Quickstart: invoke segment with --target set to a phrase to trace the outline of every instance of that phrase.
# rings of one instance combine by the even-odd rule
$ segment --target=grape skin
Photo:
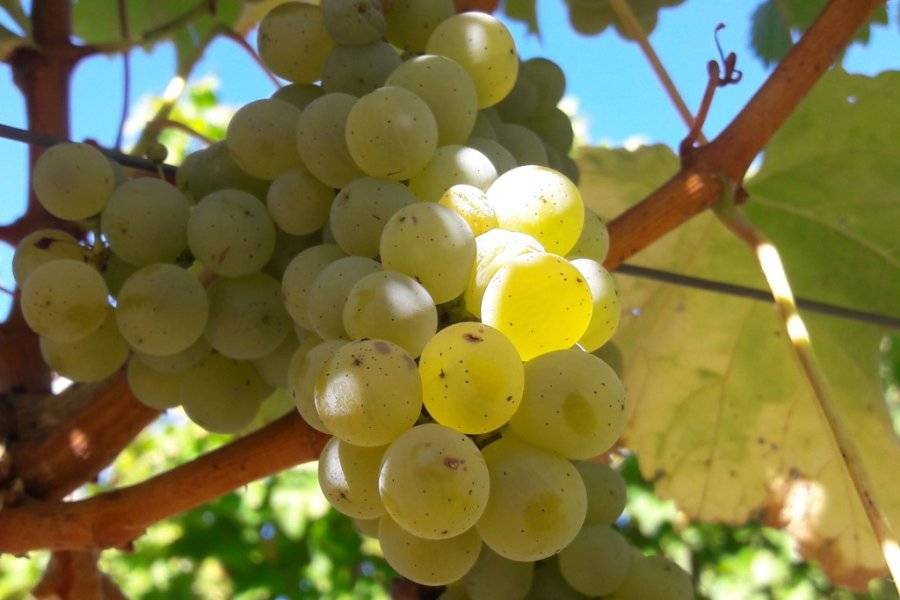
[[[476,258],[464,296],[466,309],[472,314],[480,318],[482,300],[488,284],[499,269],[503,267],[516,257],[529,253],[544,252],[543,246],[534,238],[526,234],[496,228],[476,237]]]
[[[80,260],[61,259],[47,262],[39,266],[28,276],[22,288],[21,308],[25,321],[35,333],[59,342],[71,342],[84,338],[97,330],[107,316],[107,286],[98,272]]]
[[[322,8],[323,23],[329,34],[336,43],[343,46],[359,45],[372,43],[382,38],[386,28],[385,18],[382,9],[380,0],[323,0],[321,4]]]
[[[400,57],[392,46],[382,41],[376,41],[370,44],[349,46],[335,46],[329,55],[323,68],[322,85],[326,93],[344,93],[359,97],[372,92],[384,84],[388,77],[401,63]]]
[[[323,339],[347,338],[343,323],[343,312],[350,292],[357,281],[370,274],[379,271],[382,266],[377,262],[366,257],[350,256],[336,260],[322,269],[311,284],[307,297],[307,315],[311,328]]]
[[[430,202],[438,202],[442,195],[452,186],[458,184],[468,184],[485,191],[497,177],[497,172],[492,162],[478,150],[465,146],[451,145],[438,148],[427,165],[418,173],[410,179],[409,185],[411,190],[419,199]]]
[[[452,0],[388,0],[385,7],[386,31],[385,33],[387,40],[396,46],[412,53],[421,53],[425,51],[429,37],[438,25],[454,14],[455,10]]]
[[[319,79],[325,61],[334,44],[323,23],[322,11],[319,6],[303,3],[289,2],[273,8],[260,22],[257,40],[259,54],[266,65],[276,74],[295,83],[309,84]]]
[[[610,525],[616,521],[625,508],[627,497],[626,483],[620,474],[609,466],[601,463],[579,461],[574,464],[584,480],[588,495],[588,502],[586,523]]]
[[[53,229],[39,229],[28,234],[20,241],[15,250],[12,263],[13,276],[17,285],[21,287],[31,273],[38,267],[48,262],[61,259],[84,260],[86,249],[79,245],[78,240],[64,231]]]
[[[102,380],[116,372],[126,362],[130,350],[127,343],[117,329],[112,309],[108,309],[106,317],[97,330],[85,337],[71,342],[59,342],[42,336],[39,341],[40,351],[44,361],[49,367],[60,375],[79,382],[90,382]]]
[[[497,220],[492,207],[487,200],[485,193],[481,189],[465,184],[457,184],[446,190],[440,198],[438,203],[451,209],[467,223],[476,237],[489,230],[497,227]]]
[[[351,182],[340,191],[331,206],[329,224],[336,241],[347,254],[373,258],[378,255],[380,238],[385,225],[392,216],[403,207],[418,202],[417,198],[408,187],[398,182],[368,177],[362,177]]]
[[[140,356],[134,355],[129,362],[126,373],[128,384],[136,399],[148,407],[162,411],[177,406],[181,403],[180,391],[184,373],[165,373],[157,371],[146,364]]]
[[[234,433],[246,427],[255,417],[264,398],[269,395],[271,389],[262,380],[250,363],[231,359],[214,352],[194,367],[180,375],[182,379],[179,394],[179,400],[188,416],[193,422],[208,431],[219,433]]]
[[[565,75],[557,64],[545,58],[535,57],[524,62],[521,67],[523,73],[527,75],[537,89],[538,98],[534,114],[544,114],[555,108],[564,95],[566,84]]]
[[[690,600],[694,598],[693,587],[690,577],[680,567],[664,557],[658,556],[645,557],[633,550],[635,554],[634,558],[622,584],[609,596],[609,600],[643,600],[650,598],[657,600]]]
[[[519,165],[547,166],[548,162],[548,155],[542,140],[535,132],[523,125],[512,123],[503,123],[494,126],[498,140],[513,156]]]
[[[579,340],[579,345],[588,352],[592,352],[598,349],[611,339],[619,323],[621,308],[615,282],[611,274],[598,263],[589,259],[577,259],[570,262],[581,274],[590,287],[593,305],[591,320],[585,332]]]
[[[563,577],[574,589],[589,596],[600,596],[608,594],[617,589],[625,579],[631,563],[634,551],[629,545],[627,540],[617,531],[606,525],[596,524],[587,524],[567,547],[563,549],[559,556],[559,567]]]
[[[311,337],[301,344],[292,356],[288,371],[288,390],[298,411],[306,423],[315,429],[324,433],[330,433],[319,415],[315,405],[315,387],[322,370],[336,351],[346,344],[346,340],[333,340],[322,342],[318,337]]]
[[[288,170],[277,177],[269,187],[266,198],[266,205],[272,219],[280,230],[291,235],[298,236],[310,234],[322,228],[327,220],[334,196],[334,191],[318,180],[302,166]]]
[[[306,328],[312,328],[308,315],[308,298],[309,292],[316,278],[323,269],[335,261],[346,256],[342,249],[335,244],[321,244],[302,251],[290,262],[284,272],[282,279],[282,294],[287,309],[293,320],[299,325]]]
[[[465,591],[469,600],[523,600],[532,586],[534,568],[534,563],[513,561],[503,557],[491,550],[489,546],[484,546],[477,561],[470,571],[460,580],[459,584]]]
[[[433,586],[445,585],[458,579],[471,569],[477,559],[482,543],[474,528],[456,537],[437,540],[429,540],[417,537],[405,531],[388,516],[383,516],[379,522],[379,539],[385,560],[403,576],[417,583]]]
[[[576,258],[587,258],[602,264],[607,256],[609,248],[609,232],[602,219],[586,206],[583,229],[578,240],[573,248],[569,251],[567,256],[571,259]]]
[[[271,98],[281,100],[292,104],[301,111],[313,101],[321,97],[324,93],[323,89],[318,85],[314,84],[302,84],[292,83],[278,89],[272,94]]]
[[[42,153],[35,164],[32,175],[34,193],[42,206],[52,215],[65,220],[75,221],[88,218],[98,213],[103,209],[114,190],[115,176],[110,162],[101,152],[91,145],[80,143],[63,143],[51,147]]]
[[[274,351],[252,361],[255,368],[267,385],[278,388],[287,388],[289,366],[292,358],[299,346],[298,337],[291,331]]]
[[[290,169],[299,166],[301,162],[295,140],[295,129],[301,113],[292,103],[274,99],[263,99],[246,104],[235,113],[228,126],[226,134],[226,145],[239,166],[252,176],[265,180],[272,180]]]
[[[499,176],[515,168],[519,165],[512,153],[497,140],[480,137],[472,137],[465,144],[480,151],[489,159],[494,166]]]
[[[162,356],[153,355],[140,352],[135,353],[141,360],[146,365],[155,371],[168,374],[174,374],[183,372],[197,364],[209,354],[212,350],[211,346],[204,336],[200,336],[190,347],[178,353]]]
[[[318,479],[321,490],[331,505],[338,511],[350,517],[364,519],[374,519],[385,513],[378,490],[379,469],[386,447],[364,447],[354,446],[336,438],[331,438],[321,452],[318,463]]]
[[[347,94],[326,94],[310,103],[302,112],[296,128],[296,141],[303,163],[315,177],[332,188],[341,188],[364,174],[351,157],[346,140],[346,126],[348,117],[358,98]]]

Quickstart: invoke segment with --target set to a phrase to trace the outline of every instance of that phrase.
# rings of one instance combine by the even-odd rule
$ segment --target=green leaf
[[[863,590],[868,579],[883,573],[883,560],[857,498],[772,305],[645,281],[621,278],[624,317],[616,341],[623,354],[632,418],[626,442],[639,454],[643,476],[655,481],[656,490],[694,519],[738,523],[761,517],[783,524],[799,542],[804,555],[818,559],[834,582]],[[900,240],[895,231],[900,218],[900,153],[891,151],[900,135],[900,123],[886,118],[900,102],[900,73],[886,73],[873,80],[834,70],[818,85],[768,147],[762,169],[747,186],[751,196],[746,213],[776,241],[798,294],[896,316],[900,309]],[[805,314],[813,344],[845,423],[855,437],[875,485],[874,497],[894,522],[900,522],[900,488],[895,482],[900,446],[889,420],[878,375],[879,345],[885,333],[879,328],[825,316]],[[754,257],[710,215],[705,213],[636,256],[635,263],[764,288]],[[619,211],[674,172],[675,156],[658,146],[631,153],[593,149],[581,161],[584,186],[589,204],[603,203],[605,216]]]
[[[528,33],[539,34],[539,25],[537,20],[536,7],[536,0],[506,0],[504,3],[504,13],[511,19],[524,22],[528,25]]]
[[[778,6],[778,0],[768,0],[756,8],[752,18],[751,44],[766,67],[778,62],[785,55],[792,45],[791,35],[788,24]]]

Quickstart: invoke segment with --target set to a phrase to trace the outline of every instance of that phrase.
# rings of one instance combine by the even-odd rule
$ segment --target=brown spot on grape
[[[457,470],[460,466],[464,465],[465,461],[464,460],[451,457],[445,457],[443,461],[444,466],[448,468],[453,470]]]
[[[382,341],[376,341],[373,345],[376,351],[382,354],[389,354],[391,351],[390,345],[386,342]]]
[[[463,334],[463,339],[471,343],[478,343],[484,341],[483,337],[470,333]]]

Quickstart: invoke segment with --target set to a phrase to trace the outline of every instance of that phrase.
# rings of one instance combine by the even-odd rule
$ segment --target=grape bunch
[[[33,189],[44,207],[71,227],[33,232],[18,246],[13,264],[25,320],[39,336],[44,359],[55,372],[76,381],[100,381],[124,367],[135,398],[156,410],[181,406],[191,420],[210,432],[239,433],[253,425],[266,401],[280,414],[294,407],[311,427],[331,435],[318,460],[320,486],[329,503],[379,540],[386,560],[403,576],[421,584],[447,587],[445,598],[543,598],[601,596],[624,599],[692,597],[690,580],[666,559],[646,558],[628,545],[613,525],[625,505],[625,483],[612,468],[590,460],[612,448],[625,426],[625,390],[615,371],[596,354],[618,327],[620,306],[612,276],[602,266],[610,242],[605,224],[581,201],[576,164],[568,157],[573,139],[571,120],[557,108],[566,84],[560,68],[544,58],[520,62],[511,34],[499,20],[479,12],[455,14],[452,0],[323,0],[321,7],[292,1],[275,7],[259,24],[259,55],[275,74],[291,82],[271,96],[238,109],[223,140],[185,158],[174,184],[152,177],[127,180],[101,152],[86,144],[62,144],[49,149],[36,164]]]

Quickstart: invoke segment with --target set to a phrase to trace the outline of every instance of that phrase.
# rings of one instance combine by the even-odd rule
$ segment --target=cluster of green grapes
[[[634,39],[631,30],[623,26],[609,0],[565,0],[569,13],[569,21],[575,30],[586,35],[594,35],[602,33],[611,25],[617,30],[619,34],[628,39]],[[650,33],[656,26],[659,10],[665,7],[671,7],[680,4],[685,0],[629,0],[629,7],[645,32]]]
[[[138,400],[157,409],[182,406],[190,419],[211,432],[239,432],[253,422],[266,398],[284,398],[313,427],[332,436],[319,459],[319,481],[328,501],[380,540],[385,559],[403,575],[424,585],[449,585],[446,597],[507,598],[610,595],[614,598],[690,598],[692,588],[685,574],[666,560],[642,557],[611,526],[624,507],[625,483],[609,466],[585,461],[610,450],[625,426],[625,391],[615,371],[594,353],[610,339],[619,321],[619,303],[612,278],[601,265],[609,246],[607,227],[584,204],[575,183],[578,169],[568,156],[573,137],[570,120],[557,107],[566,83],[558,66],[542,58],[520,63],[511,35],[500,21],[483,13],[455,14],[450,0],[336,0],[324,0],[321,7],[297,2],[279,5],[261,21],[258,52],[271,71],[292,82],[267,99],[252,102],[235,113],[223,141],[186,157],[174,185],[153,177],[126,180],[98,149],[84,144],[59,144],[42,155],[34,171],[34,192],[48,212],[70,222],[80,237],[61,230],[36,230],[18,246],[13,263],[25,320],[39,336],[42,353],[51,369],[78,382],[105,379],[127,363],[127,379]]]

